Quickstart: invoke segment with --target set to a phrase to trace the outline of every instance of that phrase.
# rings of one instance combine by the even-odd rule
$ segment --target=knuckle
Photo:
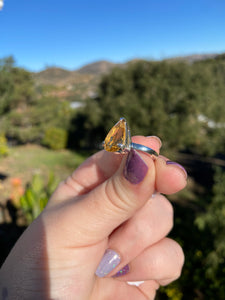
[[[125,211],[129,210],[133,205],[132,206],[132,202],[130,199],[125,189],[122,185],[120,181],[121,180],[117,180],[117,177],[113,177],[112,180],[106,181],[105,189],[105,193],[106,197],[109,202],[116,210]]]
[[[143,247],[147,247],[151,241],[150,237],[151,237],[153,231],[152,226],[149,225],[149,221],[148,223],[147,220],[143,219],[138,219],[138,221],[134,222],[130,222],[126,232],[126,233],[130,240],[131,239],[135,241],[138,241],[142,248]]]
[[[84,190],[84,186],[81,185],[76,179],[76,178],[71,175],[64,181],[65,183],[65,184],[77,193],[82,193],[80,192]]]
[[[128,230],[129,236],[131,235],[136,240],[140,241],[141,244],[147,246],[152,244],[160,240],[167,235],[170,230],[172,229],[173,225],[173,208],[169,201],[165,197],[161,196],[163,198],[156,201],[161,200],[161,203],[157,203],[156,205],[152,206],[152,202],[150,200],[145,206],[136,216],[133,220],[133,222],[129,222]],[[160,220],[159,218],[159,214],[160,212]]]
[[[164,211],[164,220],[166,220],[166,222],[164,222],[166,225],[167,233],[173,228],[174,220],[174,214],[173,207],[169,200],[165,197],[161,195],[162,207]]]
[[[173,241],[173,252],[174,258],[176,262],[176,268],[174,268],[173,280],[174,280],[180,277],[182,270],[182,269],[184,262],[185,259],[183,251],[180,245],[175,241]]]
[[[165,196],[161,195],[160,195],[163,207],[166,213],[172,217],[173,217],[173,207],[171,203]]]
[[[161,238],[162,234],[161,233],[159,238],[159,233],[156,232],[158,224],[156,224],[156,222],[154,218],[151,219],[151,220],[143,218],[144,219],[139,219],[133,226],[133,230],[135,234],[137,242],[138,241],[139,241],[141,246],[143,247],[147,247],[151,245]]]
[[[178,263],[179,261],[178,266],[177,278],[180,277],[184,263],[185,257],[184,259],[184,254],[180,246],[179,247],[180,250],[178,252],[180,253],[176,256],[178,256]]]
[[[165,208],[168,214],[173,217],[173,207],[170,201],[169,201],[164,197],[163,196],[164,200]]]

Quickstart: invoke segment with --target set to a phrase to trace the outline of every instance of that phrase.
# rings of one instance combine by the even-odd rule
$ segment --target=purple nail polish
[[[141,182],[147,174],[148,168],[144,161],[142,159],[140,155],[133,149],[131,149],[128,155],[126,163],[124,170],[124,176],[127,180],[133,184],[137,184]]]
[[[178,167],[182,170],[183,170],[184,173],[186,178],[187,178],[187,173],[184,167],[178,163],[176,162],[170,161],[166,161],[166,164],[169,165],[173,165]]]
[[[129,270],[129,265],[125,265],[124,267],[113,276],[113,279],[115,277],[119,277],[124,275],[128,273],[130,269]]]
[[[95,273],[98,277],[103,277],[110,273],[120,262],[120,257],[118,253],[111,249],[107,249],[105,252]]]

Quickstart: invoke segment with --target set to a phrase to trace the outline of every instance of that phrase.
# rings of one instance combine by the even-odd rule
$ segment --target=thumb
[[[67,213],[63,215],[66,216],[66,220],[72,224],[75,229],[73,234],[78,235],[74,240],[76,241],[76,246],[84,246],[99,242],[108,237],[112,231],[129,218],[141,207],[142,207],[151,196],[155,189],[155,165],[150,155],[132,150],[123,159],[120,166],[114,175],[99,185],[87,194],[80,196],[80,200],[68,206]]]

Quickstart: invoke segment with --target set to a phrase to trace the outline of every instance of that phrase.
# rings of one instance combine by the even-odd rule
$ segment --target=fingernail
[[[124,170],[124,176],[127,180],[133,184],[137,184],[141,182],[147,174],[148,168],[144,161],[142,159],[140,155],[133,149],[131,149],[128,155],[126,163]]]
[[[162,142],[160,138],[156,136],[147,136],[148,138],[152,138],[156,140],[157,140],[158,144],[159,144],[159,148],[161,148],[162,144]]]
[[[103,277],[110,273],[120,262],[120,257],[118,253],[111,249],[107,249],[104,254],[100,263],[95,273],[98,277]]]
[[[128,281],[127,284],[134,286],[132,285],[137,286],[139,286],[145,282],[146,281],[137,281],[131,282],[133,281]]]
[[[113,277],[119,277],[124,275],[128,273],[130,269],[129,270],[129,265],[125,265],[121,270],[116,273]]]
[[[186,176],[188,176],[186,171],[184,167],[178,163],[176,162],[170,161],[166,161],[166,164],[169,165],[173,165],[179,167],[183,172],[186,178],[188,177]]]

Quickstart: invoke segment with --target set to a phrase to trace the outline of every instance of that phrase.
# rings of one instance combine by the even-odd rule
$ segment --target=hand
[[[61,183],[50,199],[48,205],[37,219],[31,224],[18,241],[3,265],[0,274],[0,295],[5,299],[74,299],[78,300],[89,299],[93,300],[128,299],[140,300],[149,299],[154,299],[155,293],[159,285],[167,284],[179,277],[184,259],[182,250],[176,242],[166,237],[173,225],[173,208],[166,198],[158,193],[168,194],[175,193],[186,186],[186,175],[184,169],[176,163],[168,162],[166,158],[160,157],[154,161],[147,153],[132,151],[127,155],[122,155],[101,151],[97,153],[85,161],[65,182]],[[148,138],[137,136],[132,141],[151,147],[158,152],[161,144],[153,136]],[[138,287],[128,285],[126,281],[138,281],[145,281]]]

